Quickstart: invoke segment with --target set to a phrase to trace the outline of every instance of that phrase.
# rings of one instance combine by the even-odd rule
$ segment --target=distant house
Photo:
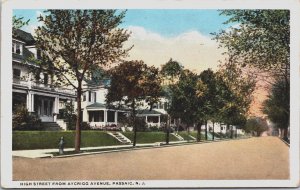
[[[59,109],[63,109],[65,101],[70,101],[76,98],[74,90],[69,89],[67,88],[57,87],[53,85],[53,77],[46,73],[41,72],[36,74],[31,73],[30,70],[31,69],[38,66],[31,62],[27,59],[33,56],[38,59],[40,56],[40,51],[36,48],[35,44],[35,40],[31,34],[18,29],[14,31],[12,42],[12,60],[13,80],[12,87],[13,107],[13,111],[22,104],[26,106],[26,107],[30,113],[38,115],[42,122],[56,122]]]
[[[84,83],[84,92],[82,96],[82,121],[88,123],[93,128],[103,128],[107,126],[112,126],[119,125],[122,117],[125,117],[129,113],[129,109],[125,110],[126,109],[121,109],[111,108],[107,105],[106,100],[106,95],[108,91],[107,87],[109,86],[110,79],[105,79],[97,83]],[[159,102],[153,105],[153,108],[150,112],[150,106],[143,101],[139,103],[141,104],[137,111],[137,117],[141,117],[145,118],[146,125],[161,127],[161,116],[167,114],[166,110],[167,108],[167,103],[165,99],[161,98]]]
[[[98,84],[93,84],[85,83],[84,86],[84,91],[82,97],[82,121],[85,122],[89,123],[89,125],[93,128],[102,128],[106,126],[117,125],[118,123],[118,118],[123,116],[124,112],[125,111],[114,109],[109,108],[107,104],[106,103],[105,97],[107,93],[107,87],[109,84],[109,80],[107,79],[102,81]]]

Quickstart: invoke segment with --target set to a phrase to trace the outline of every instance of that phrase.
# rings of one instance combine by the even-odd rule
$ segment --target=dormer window
[[[23,48],[22,44],[17,42],[13,42],[12,45],[12,52],[16,54],[22,55],[23,53]]]

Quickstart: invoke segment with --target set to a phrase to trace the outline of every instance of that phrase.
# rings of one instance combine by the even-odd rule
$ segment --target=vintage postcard
[[[201,1],[185,0],[153,0],[141,1],[135,0],[113,1],[106,0],[74,1],[8,0],[2,2],[1,25],[1,188],[196,188],[299,187],[299,112],[300,2],[296,0],[271,0],[267,1],[233,0],[205,0]]]

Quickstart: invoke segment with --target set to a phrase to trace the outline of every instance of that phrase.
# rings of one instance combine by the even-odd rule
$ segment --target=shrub
[[[156,126],[151,126],[147,129],[149,129],[149,131],[159,131],[159,128]]]
[[[41,121],[38,117],[37,115],[31,114],[28,111],[25,105],[23,104],[21,105],[16,107],[14,112],[13,115],[12,124],[13,130],[36,130],[41,129]]]

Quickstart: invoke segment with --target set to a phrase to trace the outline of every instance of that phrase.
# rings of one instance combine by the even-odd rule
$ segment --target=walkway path
[[[239,140],[200,144],[136,150],[84,156],[63,158],[27,158],[13,157],[13,180],[94,180],[117,179],[123,180],[130,179],[142,179],[146,180],[163,179],[289,179],[289,148],[279,139],[275,137],[261,137],[259,138],[254,138]]]

